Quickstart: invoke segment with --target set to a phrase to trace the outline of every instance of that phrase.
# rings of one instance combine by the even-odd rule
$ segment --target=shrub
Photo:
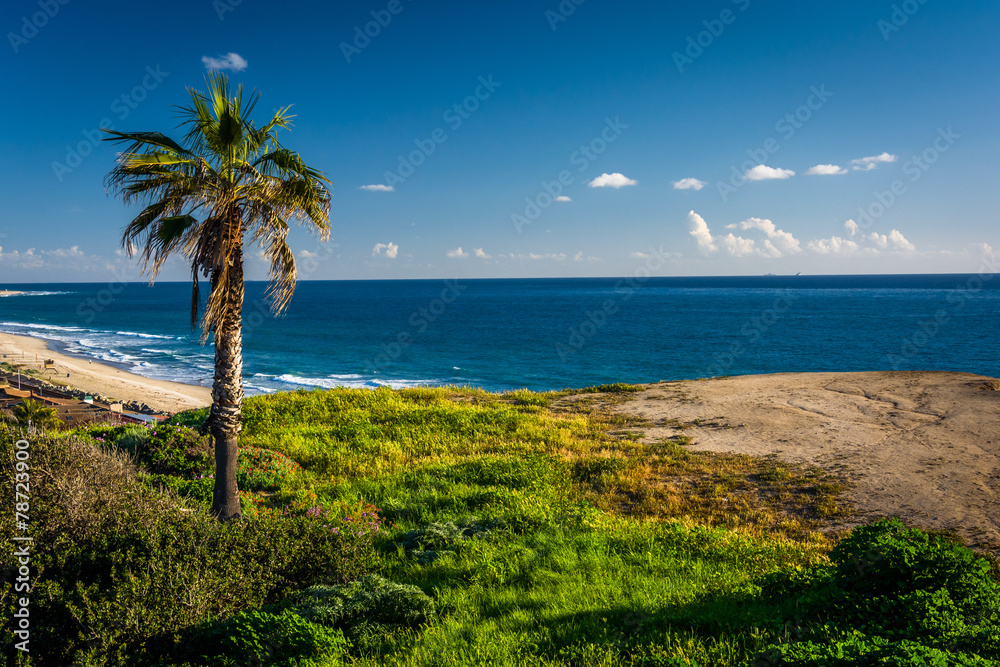
[[[433,523],[405,534],[400,543],[407,554],[422,564],[431,563],[443,554],[453,554],[464,541],[486,536],[504,530],[505,526],[502,521],[488,520],[482,521],[474,517],[458,523],[452,522],[443,522]]]
[[[165,424],[160,424],[148,430],[148,436],[144,442],[140,442],[133,453],[138,463],[153,473],[188,477],[211,472],[214,465],[214,452],[210,436],[200,434],[193,429]],[[118,441],[120,447],[124,447],[132,441],[126,438]]]
[[[237,481],[240,489],[272,491],[278,488],[289,475],[301,470],[301,466],[290,458],[281,453],[253,446],[240,448],[237,467]]]
[[[610,384],[597,385],[580,390],[576,393],[636,393],[644,390],[644,386],[624,383],[614,383]]]
[[[897,519],[880,521],[856,529],[830,552],[832,564],[800,572],[785,573],[770,578],[762,587],[767,597],[795,601],[797,622],[807,624],[801,640],[775,648],[767,654],[780,665],[840,665],[856,659],[869,664],[958,665],[986,664],[980,658],[1000,659],[1000,584],[991,578],[989,561],[941,536],[907,528]]]
[[[292,592],[318,583],[337,584],[356,579],[371,571],[376,556],[368,538],[351,531],[334,531],[312,516],[263,516],[229,524],[218,523],[205,512],[184,507],[175,497],[154,492],[140,481],[126,453],[113,449],[105,452],[78,438],[34,437],[31,441],[33,568],[37,568],[32,598],[32,657],[42,664],[69,664],[85,656],[95,664],[136,664],[150,664],[152,655],[177,655],[177,639],[185,629],[285,598]],[[13,480],[13,445],[8,439],[0,444],[0,461],[6,481]],[[8,609],[12,603],[10,586],[0,591],[0,607]]]
[[[359,580],[345,585],[332,586],[316,585],[305,590],[294,599],[294,610],[307,620],[333,628],[343,629],[356,645],[364,646],[370,644],[374,637],[398,629],[432,623],[437,617],[435,602],[416,586],[395,583],[376,575],[369,575]]]
[[[197,646],[201,658],[207,660],[212,667],[260,666],[297,667],[303,664],[303,659],[339,659],[345,656],[350,645],[341,630],[308,622],[301,616],[289,610],[285,610],[275,613],[264,611],[247,611],[235,615],[213,629]]]
[[[177,426],[181,426],[191,428],[196,430],[200,430],[204,424],[208,416],[210,408],[206,407],[197,409],[184,411],[174,414],[163,423]]]

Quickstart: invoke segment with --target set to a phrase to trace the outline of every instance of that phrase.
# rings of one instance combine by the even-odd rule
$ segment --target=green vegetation
[[[240,462],[242,521],[226,524],[212,520],[211,442],[198,433],[207,411],[182,414],[155,428],[107,427],[35,438],[31,444],[33,564],[42,570],[32,596],[32,665],[470,665],[1000,665],[1000,577],[996,566],[949,540],[884,521],[855,530],[838,542],[821,529],[827,519],[846,512],[837,502],[839,484],[819,471],[795,469],[776,460],[705,454],[686,449],[686,439],[644,443],[633,422],[608,409],[627,390],[613,385],[575,394],[445,389],[301,391],[246,400]],[[9,436],[4,438],[4,475],[15,476]],[[8,588],[0,600],[7,611],[14,605]]]
[[[11,413],[15,420],[20,424],[26,426],[30,424],[40,428],[48,428],[57,426],[60,423],[55,409],[46,406],[44,403],[30,399],[25,399],[14,407]]]

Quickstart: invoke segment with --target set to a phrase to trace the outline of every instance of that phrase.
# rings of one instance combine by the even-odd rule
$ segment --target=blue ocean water
[[[786,276],[687,278],[364,281],[300,282],[287,314],[276,319],[266,313],[263,283],[248,283],[244,334],[245,384],[250,394],[303,387],[466,384],[492,390],[523,388],[546,390],[614,382],[646,382],[715,376],[802,371],[949,370],[1000,376],[1000,275],[904,275],[900,276]],[[185,283],[7,285],[29,294],[0,298],[0,331],[45,338],[69,353],[102,359],[149,377],[210,385],[213,365],[212,345],[201,346],[189,325],[190,284]]]

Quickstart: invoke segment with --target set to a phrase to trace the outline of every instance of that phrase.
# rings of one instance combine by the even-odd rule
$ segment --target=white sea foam
[[[38,324],[14,322],[0,321],[0,327],[4,327],[25,328],[33,330],[41,330],[58,331],[73,332],[90,331],[90,330],[78,327],[71,327],[47,324]]]
[[[118,331],[114,334],[125,336],[135,337],[151,339],[174,340],[179,338],[173,336],[169,336],[127,331]]]
[[[419,381],[400,379],[378,379],[355,374],[333,375],[322,378],[303,377],[290,374],[282,374],[273,379],[277,382],[299,386],[330,388],[343,387],[353,388],[366,387],[377,387],[386,386],[394,388],[402,388],[413,387],[428,384],[435,384],[435,382]]]
[[[0,293],[0,298],[14,297],[37,296],[60,295],[71,294],[74,292],[50,291],[25,291],[19,292],[15,291],[14,293]]]

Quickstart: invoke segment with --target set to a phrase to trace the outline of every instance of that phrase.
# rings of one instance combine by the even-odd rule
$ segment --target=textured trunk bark
[[[215,372],[213,388],[213,403],[210,428],[215,442],[215,480],[213,497],[212,514],[221,521],[237,520],[242,516],[236,476],[238,451],[238,438],[241,428],[241,408],[244,395],[242,381],[242,309],[244,297],[244,278],[242,260],[242,235],[237,224],[235,238],[231,239],[233,247],[230,263],[228,284],[220,286],[225,291],[228,307],[224,321],[214,332],[215,358]]]

